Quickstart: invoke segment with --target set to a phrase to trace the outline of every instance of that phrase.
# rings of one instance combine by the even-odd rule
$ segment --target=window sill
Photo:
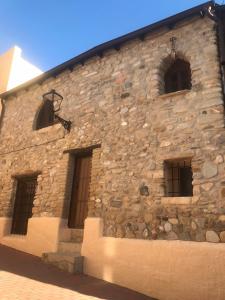
[[[33,131],[40,133],[50,132],[51,131],[60,129],[62,127],[60,123],[55,123],[57,124],[50,125]]]
[[[33,130],[32,133],[32,139],[31,137],[32,145],[38,146],[36,145],[38,145],[52,141],[58,140],[65,137],[65,130],[61,124],[54,124],[54,125],[37,130]]]
[[[19,234],[13,233],[12,232],[9,236],[9,237],[14,238],[22,238],[22,239],[26,238],[27,234],[21,234],[17,233]]]
[[[165,205],[188,205],[196,203],[198,201],[198,197],[197,196],[194,196],[190,197],[162,197],[161,199],[161,203]]]
[[[190,92],[192,90],[186,89],[185,90],[175,91],[177,92],[166,93],[158,96],[158,98],[163,98],[161,99],[165,98],[176,97],[174,96],[184,95]]]

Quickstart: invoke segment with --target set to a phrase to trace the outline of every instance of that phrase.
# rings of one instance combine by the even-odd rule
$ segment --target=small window
[[[164,167],[165,179],[166,196],[169,197],[178,197],[193,196],[193,188],[192,184],[193,176],[191,165],[191,160],[192,159],[188,158],[186,159],[165,161]]]
[[[26,235],[27,231],[28,221],[32,216],[33,200],[34,202],[35,193],[37,185],[37,176],[33,176],[35,177],[30,177],[22,178],[18,179],[17,186],[16,197],[14,207],[13,217],[12,224],[11,233],[14,234]]]
[[[36,130],[50,126],[54,124],[55,123],[54,110],[53,102],[48,100],[46,100],[43,104],[38,114],[36,124]]]
[[[180,59],[176,59],[174,63],[170,66],[166,72],[164,77],[165,87],[165,93],[169,93],[187,89],[191,89],[191,74],[190,63]]]

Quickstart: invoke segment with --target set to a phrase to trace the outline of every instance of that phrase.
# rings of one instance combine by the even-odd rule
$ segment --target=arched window
[[[36,122],[36,130],[53,125],[55,122],[54,113],[54,109],[53,102],[48,100],[45,100],[38,114]]]
[[[165,93],[169,93],[187,89],[191,89],[191,72],[190,63],[185,61],[181,59],[176,59],[170,66],[167,70],[164,76],[165,89]]]

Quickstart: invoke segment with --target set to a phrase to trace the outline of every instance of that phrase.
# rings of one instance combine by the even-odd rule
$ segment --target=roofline
[[[44,81],[51,76],[55,76],[67,69],[71,69],[77,64],[84,64],[85,61],[95,56],[99,56],[102,57],[104,51],[113,48],[119,50],[120,46],[124,43],[137,38],[144,39],[145,35],[155,31],[159,29],[164,26],[171,28],[173,28],[174,24],[185,19],[193,16],[198,15],[203,17],[205,14],[205,10],[209,8],[209,6],[220,6],[213,1],[209,1],[202,4],[167,18],[124,35],[109,41],[101,44],[61,64],[28,81],[4,93],[0,94],[0,98],[3,99],[21,90],[25,89],[34,84],[39,83]]]

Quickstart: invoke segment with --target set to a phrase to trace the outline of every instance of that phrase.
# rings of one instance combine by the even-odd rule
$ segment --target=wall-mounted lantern
[[[55,119],[59,121],[66,130],[70,131],[72,122],[64,119],[57,114],[56,113],[60,111],[62,102],[63,101],[63,97],[59,94],[53,89],[50,92],[43,94],[43,102],[47,101],[51,101],[53,104],[53,110]]]

